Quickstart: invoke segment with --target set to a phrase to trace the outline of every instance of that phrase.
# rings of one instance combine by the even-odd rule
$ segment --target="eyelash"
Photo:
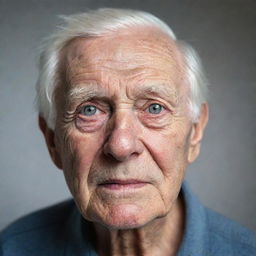
[[[104,103],[92,101],[87,101],[89,102],[84,102],[77,106],[76,110],[72,112],[66,111],[64,118],[64,122],[67,123],[75,122],[76,127],[83,132],[93,132],[99,129],[110,118],[113,112],[113,107],[108,103]],[[151,127],[158,127],[159,123],[162,123],[166,118],[166,112],[173,113],[170,108],[166,107],[166,105],[158,101],[146,99],[147,103],[135,106],[135,109],[140,117],[142,122],[147,126]],[[96,106],[98,114],[86,115],[82,113],[83,107],[90,106]],[[159,113],[151,113],[149,109],[153,104],[158,104],[161,108]],[[155,110],[157,111],[157,107]]]
[[[103,109],[107,109],[109,108],[110,110],[109,104],[105,103],[100,103],[96,101],[97,102],[93,101],[88,101],[83,103],[82,103],[77,107],[76,112],[76,113],[80,113],[83,108],[87,106],[94,106],[99,110],[103,112],[107,111]]]
[[[173,112],[163,104],[159,102],[154,100],[150,100],[150,102],[148,102],[145,104],[139,107],[137,107],[135,108],[141,112],[147,112],[154,118],[155,117],[159,117],[163,111],[164,110],[170,110],[168,111]],[[92,105],[94,106],[100,111],[104,113],[109,112],[110,114],[110,116],[113,112],[113,108],[109,103],[108,106],[108,111],[104,110],[103,111],[103,107],[99,107],[99,104],[92,102],[85,102],[87,103],[82,103],[77,107],[75,111],[68,111],[65,113],[64,120],[65,123],[68,123],[73,121],[78,117],[82,110],[82,108],[88,105]],[[161,105],[163,110],[158,114],[157,115],[150,113],[149,112],[150,111],[145,111],[153,104],[157,104]],[[89,116],[86,118],[90,118]],[[84,117],[86,117],[85,114]],[[92,116],[94,116],[93,114]],[[142,111],[141,110],[142,108]]]
[[[101,109],[94,103],[81,103],[81,104],[77,106],[77,108],[73,111],[66,111],[64,115],[64,119],[63,119],[66,124],[74,121],[78,118],[80,113],[81,113],[83,107],[88,106],[86,105],[91,105],[96,106],[97,109]]]
[[[74,114],[78,115],[79,113],[80,115],[83,109],[84,108],[88,106],[92,106],[96,107],[97,110],[103,112],[107,112],[102,109],[102,108],[97,105],[99,104],[89,103],[85,103],[87,104],[82,104],[79,106],[78,107],[74,113]],[[143,111],[150,113],[149,110],[150,106],[155,105],[153,104],[161,106],[161,109],[160,114],[163,110],[167,110],[166,109],[165,105],[162,104],[158,102],[151,102],[146,104],[142,107],[143,109]],[[113,112],[112,107],[111,107],[107,110],[111,113]],[[153,114],[152,112],[151,114]]]
[[[158,117],[163,111],[169,110],[171,112],[170,108],[167,107],[166,104],[164,104],[158,101],[152,100],[150,100],[150,101],[143,105],[141,108],[143,112],[146,112],[152,115],[154,115],[154,114],[149,112],[149,108],[150,106],[155,104],[160,105],[162,109],[161,110],[159,114],[158,113]]]

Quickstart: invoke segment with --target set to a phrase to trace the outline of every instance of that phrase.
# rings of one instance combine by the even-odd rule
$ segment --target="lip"
[[[107,180],[102,183],[99,184],[99,186],[100,186],[107,189],[114,190],[133,189],[140,188],[148,184],[149,183],[141,180],[131,179],[122,180],[116,179],[109,179],[111,180]]]

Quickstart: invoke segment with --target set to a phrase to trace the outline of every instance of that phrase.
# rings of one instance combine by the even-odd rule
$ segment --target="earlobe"
[[[62,169],[62,164],[60,156],[55,144],[55,139],[54,141],[55,134],[53,130],[49,128],[45,120],[42,116],[39,115],[38,120],[39,126],[44,136],[49,153],[55,165],[60,169]]]
[[[190,134],[188,156],[188,162],[191,163],[195,161],[198,156],[200,152],[200,147],[204,132],[206,126],[208,122],[209,114],[208,105],[209,104],[205,103],[201,105],[200,115],[197,122],[192,125],[192,129]]]

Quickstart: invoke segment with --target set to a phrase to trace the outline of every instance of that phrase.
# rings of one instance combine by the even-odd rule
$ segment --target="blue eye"
[[[80,113],[86,116],[90,116],[94,115],[97,111],[97,107],[93,105],[86,105],[82,107]]]
[[[163,106],[159,104],[155,103],[153,104],[151,104],[148,108],[148,112],[152,114],[158,114],[163,110]]]

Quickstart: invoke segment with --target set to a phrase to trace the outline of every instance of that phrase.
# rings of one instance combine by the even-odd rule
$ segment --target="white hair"
[[[149,27],[153,27],[158,29],[170,37],[171,39],[176,41],[184,56],[186,64],[187,80],[190,87],[190,93],[188,99],[189,108],[192,119],[195,123],[200,113],[201,104],[206,101],[207,89],[206,80],[204,76],[198,55],[192,47],[185,43],[177,41],[175,35],[169,26],[159,19],[151,14],[141,11],[124,9],[103,8],[83,13],[67,16],[60,16],[64,22],[63,25],[58,27],[57,31],[44,41],[41,47],[41,51],[39,63],[39,74],[36,86],[37,92],[37,107],[40,114],[46,121],[50,128],[54,129],[56,120],[56,109],[54,93],[59,80],[58,71],[60,60],[60,52],[69,41],[75,38],[82,37],[103,36],[121,29],[144,26]]]

